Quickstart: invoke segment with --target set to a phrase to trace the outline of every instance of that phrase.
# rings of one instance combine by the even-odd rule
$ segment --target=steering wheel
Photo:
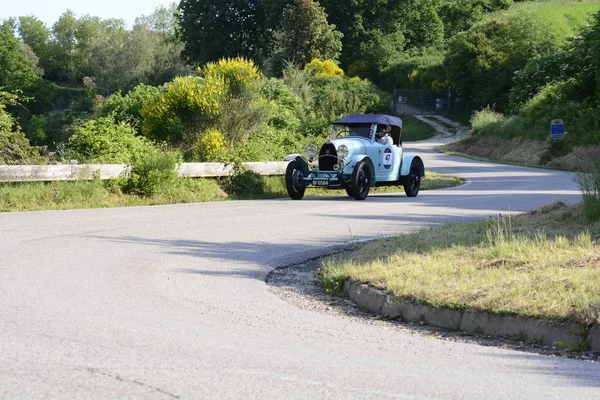
[[[344,130],[342,131],[336,132],[334,136],[336,138],[342,137],[345,136],[351,132],[348,130]]]

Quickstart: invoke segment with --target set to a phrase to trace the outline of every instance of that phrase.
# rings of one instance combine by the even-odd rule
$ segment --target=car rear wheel
[[[410,174],[405,178],[404,191],[408,197],[416,197],[419,193],[421,182],[421,177],[418,165],[414,161],[411,163]]]
[[[351,181],[350,190],[353,197],[357,200],[364,200],[367,196],[369,192],[370,188],[371,180],[371,174],[370,169],[368,163],[364,161],[359,161],[356,165],[352,174]]]
[[[303,198],[306,188],[305,184],[303,180],[304,174],[298,162],[294,160],[289,162],[286,171],[286,188],[289,195],[291,199],[295,200],[299,200]]]

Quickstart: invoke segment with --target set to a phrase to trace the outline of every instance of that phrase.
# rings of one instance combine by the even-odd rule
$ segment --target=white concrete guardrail
[[[87,180],[97,177],[104,180],[130,174],[131,166],[126,164],[79,164],[73,163],[58,165],[32,165],[0,166],[0,182],[52,181]],[[234,173],[234,165],[219,163],[183,163],[176,168],[181,177],[218,177],[229,176]],[[288,162],[246,162],[241,164],[259,175],[284,175]]]

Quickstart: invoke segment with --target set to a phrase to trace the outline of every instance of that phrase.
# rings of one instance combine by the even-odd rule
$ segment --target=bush
[[[340,77],[344,75],[344,71],[332,60],[321,60],[316,58],[306,65],[304,69],[316,77],[324,77],[326,78],[339,76]]]
[[[513,76],[516,71],[523,68],[531,57],[548,53],[555,50],[554,37],[542,26],[538,24],[527,14],[513,15],[505,19],[496,19],[475,25],[469,31],[457,34],[449,43],[447,56],[444,65],[448,78],[450,86],[457,89],[463,96],[473,100],[476,107],[483,107],[494,104],[500,110],[504,110],[508,104],[508,94],[513,84]]]
[[[201,70],[204,77],[208,80],[223,81],[225,85],[225,91],[228,96],[237,96],[249,93],[253,94],[257,92],[259,84],[263,77],[260,71],[253,61],[240,57],[234,58],[225,58],[213,63],[206,64]]]
[[[201,135],[195,145],[190,149],[184,153],[184,160],[190,162],[214,162],[222,160],[227,151],[224,138],[221,132],[216,129],[209,129]]]
[[[504,115],[496,112],[489,107],[487,107],[479,111],[474,112],[470,120],[470,124],[474,134],[487,134],[492,127],[497,127],[504,119]]]
[[[444,52],[435,48],[429,48],[418,51],[410,52],[406,52],[399,55],[398,61],[381,71],[378,78],[375,82],[381,87],[388,88],[416,88],[414,89],[427,88],[437,89],[449,87],[445,81],[442,65],[444,60]]]
[[[144,103],[140,112],[142,119],[142,132],[151,138],[174,145],[190,148],[197,143],[200,134],[210,128],[218,127],[226,139],[228,147],[232,148],[238,140],[243,142],[252,132],[254,127],[263,123],[259,92],[262,75],[253,62],[242,58],[223,59],[215,63],[209,63],[199,71],[204,77],[180,77],[165,85],[160,95],[149,99]]]
[[[265,192],[265,183],[263,177],[251,171],[245,170],[238,170],[235,174],[228,179],[225,185],[225,191],[229,194],[244,198],[245,197],[251,197],[264,194]]]
[[[286,155],[291,153],[298,152],[302,147],[301,142],[308,140],[298,133],[282,130],[272,127],[267,127],[257,132],[250,138],[246,144],[237,148],[232,154],[232,159],[243,161],[268,161],[283,160]]]
[[[222,79],[214,77],[204,79],[197,77],[188,76],[175,78],[172,82],[165,84],[160,95],[148,99],[143,103],[140,113],[142,120],[142,130],[143,134],[155,140],[167,142],[172,145],[191,144],[195,143],[197,139],[196,134],[202,127],[206,128],[216,121],[219,114],[219,103],[224,93],[225,87]]]
[[[588,221],[594,222],[600,219],[600,162],[596,161],[596,169],[594,173],[579,174],[577,180],[582,192],[584,215]]]
[[[158,149],[149,148],[142,152],[135,155],[132,161],[132,167],[130,177],[124,182],[123,189],[126,193],[146,196],[150,196],[160,191],[162,187],[171,185],[178,176],[177,171],[174,169],[179,161],[179,157],[177,153],[165,151]]]
[[[161,88],[142,84],[135,87],[124,96],[119,92],[111,95],[102,106],[100,116],[107,116],[112,115],[116,122],[129,122],[139,132],[141,132],[142,121],[141,116],[141,111],[145,102],[158,96],[161,94]]]
[[[321,135],[329,126],[331,122],[345,115],[367,113],[389,113],[391,106],[391,95],[381,91],[369,81],[357,77],[349,78],[341,78],[337,77],[321,78],[313,77],[311,81],[315,95],[314,113],[307,118],[305,135]]]
[[[74,124],[73,134],[69,139],[67,143],[67,156],[83,162],[92,163],[124,163],[128,164],[132,162],[136,156],[152,148],[151,142],[144,138],[136,135],[136,131],[132,126],[125,122],[116,122],[112,116],[85,121],[80,120]]]
[[[32,144],[37,145],[43,145],[47,139],[46,130],[46,119],[42,116],[35,116],[34,114],[27,125],[26,134]]]
[[[564,50],[560,49],[555,52],[532,58],[523,69],[515,72],[514,79],[514,86],[510,89],[509,100],[510,110],[516,112],[530,99],[539,92],[542,88],[548,84],[555,83],[561,79],[562,75],[561,67],[565,65],[567,57]]]
[[[18,100],[17,96],[10,94],[6,92],[0,91],[0,164],[6,165],[41,164],[47,163],[46,159],[40,155],[41,148],[31,146],[29,141],[21,130],[21,128],[11,114],[6,111],[6,105],[15,105]]]

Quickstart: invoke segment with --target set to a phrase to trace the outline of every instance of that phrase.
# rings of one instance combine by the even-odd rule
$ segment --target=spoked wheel
[[[303,182],[304,174],[299,163],[296,161],[290,161],[287,167],[286,172],[286,188],[289,195],[291,199],[295,200],[299,200],[303,198],[305,191],[306,187],[304,181]]]
[[[405,178],[406,180],[404,186],[404,191],[408,197],[416,197],[419,193],[421,182],[421,178],[419,168],[416,163],[412,162],[409,175]]]
[[[353,197],[357,200],[364,200],[367,196],[369,192],[370,188],[371,178],[371,174],[369,166],[366,161],[361,161],[357,163],[352,174],[350,186],[350,191]]]

